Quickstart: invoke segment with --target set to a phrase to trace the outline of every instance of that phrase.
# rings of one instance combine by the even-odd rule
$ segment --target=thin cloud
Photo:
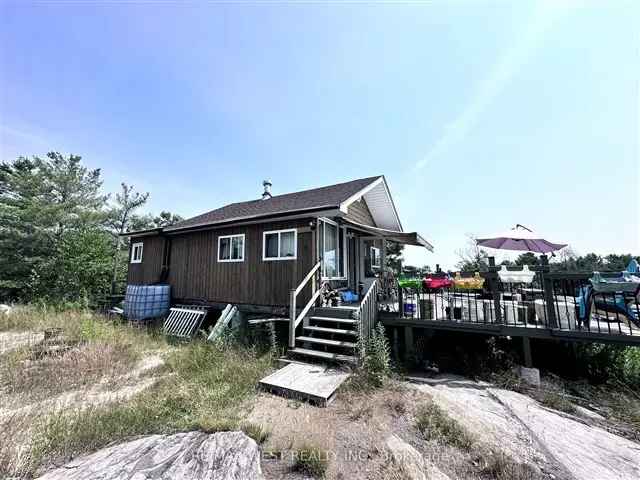
[[[4,125],[0,124],[0,135],[12,137],[27,141],[32,143],[39,144],[46,144],[47,142],[44,138],[32,133],[20,130]]]
[[[466,137],[478,121],[485,110],[502,91],[542,43],[547,30],[575,6],[577,2],[571,1],[557,1],[547,0],[537,4],[531,20],[522,34],[518,36],[513,44],[498,61],[481,84],[477,95],[459,116],[447,126],[444,133],[422,159],[415,164],[417,169],[423,168],[433,160],[446,152],[457,143]]]

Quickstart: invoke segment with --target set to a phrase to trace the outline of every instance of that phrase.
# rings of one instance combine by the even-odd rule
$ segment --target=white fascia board
[[[393,198],[391,195],[390,190],[386,181],[383,176],[385,190],[386,192],[392,207],[397,224],[400,232],[403,232],[403,228],[396,208],[394,203]]]
[[[399,232],[403,232],[403,228],[396,208],[388,186],[384,176],[380,176],[375,180],[364,188],[341,203],[339,209],[342,213],[347,214],[349,205],[363,197],[367,193],[377,186],[382,183],[389,202],[391,205]]]
[[[349,205],[358,200],[365,194],[374,188],[379,184],[384,181],[384,177],[380,176],[375,180],[355,194],[350,197],[340,204],[340,210],[346,213]]]

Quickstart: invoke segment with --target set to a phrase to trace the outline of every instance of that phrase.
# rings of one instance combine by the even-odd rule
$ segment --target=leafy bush
[[[617,380],[635,387],[640,387],[640,347],[626,347],[615,345],[594,344],[578,345],[576,362],[580,373],[586,376],[593,381],[604,382],[611,380]]]

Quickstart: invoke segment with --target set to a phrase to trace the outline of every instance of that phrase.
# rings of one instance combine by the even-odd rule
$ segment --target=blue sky
[[[400,4],[348,3],[244,3],[133,1],[0,1],[0,158],[6,160],[56,150],[81,154],[89,166],[103,168],[106,189],[115,191],[122,180],[152,194],[148,211],[170,210],[188,217],[230,202],[259,197],[262,178],[271,178],[276,194],[377,174],[386,175],[406,230],[417,230],[437,246],[433,255],[411,247],[406,255],[410,263],[453,266],[468,234],[490,234],[521,222],[541,232],[551,241],[569,243],[579,253],[640,252],[640,35],[640,2],[518,1],[436,1]]]

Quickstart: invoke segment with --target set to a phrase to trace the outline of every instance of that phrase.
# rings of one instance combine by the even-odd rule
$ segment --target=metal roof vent
[[[267,200],[271,198],[272,197],[271,190],[272,184],[270,180],[264,180],[263,183],[264,191],[262,195],[262,200]]]

